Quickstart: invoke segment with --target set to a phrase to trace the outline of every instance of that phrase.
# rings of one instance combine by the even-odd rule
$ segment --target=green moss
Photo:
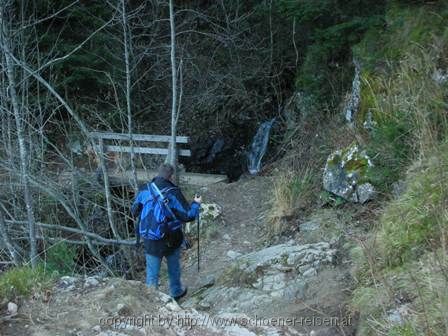
[[[351,145],[343,149],[339,152],[336,152],[328,159],[327,164],[329,168],[331,168],[337,165],[342,165],[342,166],[347,174],[353,174],[357,176],[358,183],[362,183],[369,182],[368,173],[370,169],[369,160],[365,153],[359,149],[357,143],[352,143]]]
[[[403,325],[405,326],[395,326],[388,332],[387,336],[417,336],[412,326],[408,325]]]

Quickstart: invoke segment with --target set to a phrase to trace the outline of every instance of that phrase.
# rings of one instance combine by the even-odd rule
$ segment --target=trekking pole
[[[200,268],[200,209],[197,216],[197,268],[199,274]]]

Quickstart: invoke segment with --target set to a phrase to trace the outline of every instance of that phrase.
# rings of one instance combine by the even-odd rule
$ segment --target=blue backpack
[[[173,188],[165,188],[160,191],[155,183],[149,183],[147,189],[141,195],[143,207],[140,216],[139,230],[140,236],[144,238],[144,239],[157,240],[163,239],[170,232],[177,228],[170,225],[177,220],[168,205],[169,199],[163,195]]]

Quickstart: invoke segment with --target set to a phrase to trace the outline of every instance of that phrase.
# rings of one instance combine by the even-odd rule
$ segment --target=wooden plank
[[[198,186],[205,186],[217,183],[223,182],[227,182],[227,176],[223,175],[213,174],[187,173],[189,172],[180,174],[180,184],[184,184]],[[120,172],[109,172],[110,181],[112,186],[130,185],[131,183],[132,175],[131,171],[124,171]],[[138,169],[136,172],[138,183],[141,184],[145,183],[149,181],[157,175],[157,171],[153,170],[146,170]]]
[[[138,134],[133,134],[131,138],[135,141],[139,141],[162,142],[171,142],[171,136],[167,135],[160,135]],[[121,133],[103,132],[91,132],[90,135],[95,138],[99,138],[113,140],[123,140],[130,141],[130,138],[128,134]],[[189,136],[176,136],[176,143],[183,143],[185,144],[189,142]]]
[[[141,154],[149,154],[168,155],[169,150],[165,148],[161,148],[139,147],[134,147],[133,149],[134,153]],[[107,146],[104,146],[106,152],[116,152],[129,153],[131,152],[131,148],[132,147],[128,146],[127,146],[105,145]],[[190,157],[191,155],[191,151],[189,150],[181,149],[177,151],[179,155],[182,156]]]

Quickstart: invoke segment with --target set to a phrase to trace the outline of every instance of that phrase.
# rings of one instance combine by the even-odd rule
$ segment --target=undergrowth
[[[0,275],[0,303],[5,301],[14,300],[19,297],[23,297],[40,292],[44,289],[50,287],[54,278],[49,273],[45,271],[43,264],[39,264],[34,270],[29,266],[14,267]]]

